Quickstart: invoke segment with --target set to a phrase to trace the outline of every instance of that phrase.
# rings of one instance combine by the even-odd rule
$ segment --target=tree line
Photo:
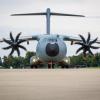
[[[17,56],[19,57],[9,56],[4,56],[1,60],[1,56],[0,59],[0,66],[2,66],[4,68],[11,68],[9,67],[16,68],[25,68],[30,67],[30,59],[31,57],[36,55],[36,53],[34,52],[28,52],[30,51],[26,52],[26,53],[25,57]]]
[[[80,67],[100,67],[100,53],[96,53],[96,54],[93,55],[95,56],[87,54],[86,58],[85,56],[84,58],[83,54],[77,55],[79,56],[74,56],[70,57],[70,62],[71,60],[70,64],[73,66]]]
[[[69,65],[66,63],[58,64],[60,63],[56,64],[56,69],[58,67],[59,68],[63,68],[58,66],[63,66],[64,67],[65,65],[65,69],[67,65],[67,69],[69,67],[100,67],[100,53],[97,53],[93,56],[89,55],[89,54],[85,57],[84,58],[82,54],[81,54],[77,56],[73,56],[69,57],[70,59],[70,65]],[[30,51],[26,52],[26,53],[25,57],[20,57],[22,56],[17,57],[11,56],[4,56],[2,59],[0,56],[0,66],[2,66],[4,68],[11,68],[9,67],[16,68],[30,68],[30,59],[31,57],[36,55],[36,53],[34,52],[28,52]],[[44,68],[46,68],[45,64],[44,63]],[[42,67],[43,69],[43,65],[41,65]]]

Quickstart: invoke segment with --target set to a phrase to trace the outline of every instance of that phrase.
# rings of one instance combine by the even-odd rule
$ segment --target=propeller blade
[[[6,43],[11,45],[13,43],[11,41],[4,39],[3,38],[4,43],[5,41]]]
[[[26,51],[28,50],[24,47],[25,46],[19,45],[17,46],[25,50]]]
[[[95,44],[98,38],[97,38],[92,41],[90,41],[89,45],[91,46],[94,42]]]
[[[17,43],[19,44],[26,41],[28,40],[19,40]]]
[[[92,49],[99,49],[100,47],[90,46]]]
[[[89,48],[89,53],[92,55],[94,55],[90,49]]]
[[[83,43],[87,43],[86,42],[85,38],[81,35],[79,35],[83,42]]]
[[[84,47],[80,47],[76,52],[76,54],[83,49],[84,49]]]
[[[90,32],[88,32],[87,44],[89,43],[91,35],[90,36]]]
[[[18,48],[16,49],[17,51],[18,56],[20,56],[20,52]]]
[[[13,43],[14,41],[14,39],[12,35],[12,32],[10,32],[10,38]]]
[[[10,46],[2,48],[3,49],[5,49],[3,50],[9,49],[13,47]]]
[[[17,42],[21,34],[21,31],[16,37],[15,42]]]
[[[8,55],[10,56],[14,53],[14,49],[12,47],[11,53]]]

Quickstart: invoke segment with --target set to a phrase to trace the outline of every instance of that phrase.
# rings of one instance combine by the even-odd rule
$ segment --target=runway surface
[[[11,69],[13,70],[0,70],[0,100],[100,100],[100,69],[35,69],[23,70],[25,69],[19,70],[15,70]]]

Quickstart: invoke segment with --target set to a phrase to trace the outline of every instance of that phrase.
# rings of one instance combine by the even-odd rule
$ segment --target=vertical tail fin
[[[13,14],[10,16],[27,16],[31,15],[29,16],[34,15],[32,16],[37,15],[45,15],[46,17],[46,30],[47,34],[50,34],[50,17],[51,15],[58,16],[66,16],[79,17],[86,17],[84,15],[80,15],[70,14],[58,13],[52,12],[51,13],[50,8],[47,8],[46,12],[35,13],[31,13],[19,14]]]

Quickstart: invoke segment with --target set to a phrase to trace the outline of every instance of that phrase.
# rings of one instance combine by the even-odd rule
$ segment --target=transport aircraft
[[[98,43],[99,45],[100,41],[98,41],[98,38],[92,39],[91,40],[91,35],[92,34],[88,33],[88,36],[86,40],[82,35],[79,35],[79,37],[75,38],[65,35],[57,34],[52,34],[50,31],[50,17],[53,16],[61,16],[78,17],[86,17],[83,15],[69,14],[61,13],[51,12],[50,8],[47,8],[46,12],[33,13],[17,14],[13,14],[10,16],[38,16],[36,15],[41,16],[46,16],[46,34],[42,34],[42,35],[39,34],[31,36],[25,37],[20,37],[21,33],[18,33],[18,34],[15,39],[13,36],[11,31],[10,34],[10,38],[8,39],[4,39],[6,38],[1,39],[0,42],[4,42],[8,44],[9,46],[2,48],[5,50],[11,49],[11,51],[9,55],[11,55],[15,52],[13,51],[16,51],[19,57],[20,55],[20,48],[26,50],[24,51],[28,50],[23,46],[22,47],[21,43],[26,42],[29,44],[29,41],[34,41],[34,40],[38,41],[36,49],[36,57],[32,57],[36,59],[33,59],[33,62],[37,63],[36,62],[40,63],[38,62],[43,62],[48,63],[48,67],[52,62],[52,64],[63,61],[63,60],[66,56],[67,51],[67,47],[65,43],[65,41],[70,41],[72,46],[72,44],[75,44],[80,45],[80,48],[75,52],[77,53],[81,51],[83,51],[83,55],[86,56],[87,53],[90,53],[92,56],[93,54],[91,50],[92,49],[99,49],[99,47],[95,46],[94,47],[94,43]]]

